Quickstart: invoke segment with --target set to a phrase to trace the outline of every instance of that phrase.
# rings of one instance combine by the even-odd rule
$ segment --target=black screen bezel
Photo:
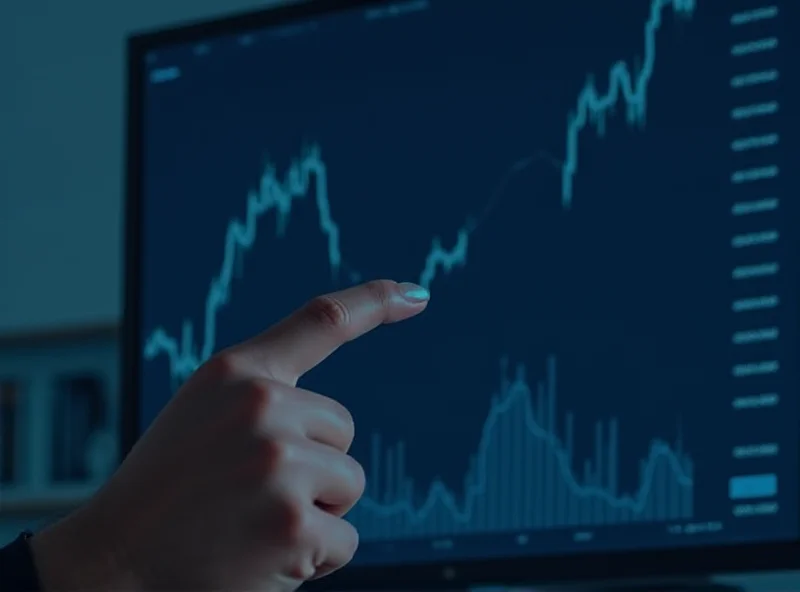
[[[800,568],[800,538],[793,541],[757,544],[705,546],[650,550],[460,561],[407,565],[353,566],[309,585],[314,590],[424,590],[463,589],[476,585],[555,583],[632,578],[653,578],[795,569]],[[141,274],[140,246],[142,237],[143,201],[142,194],[145,57],[147,53],[168,46],[201,42],[206,39],[262,29],[339,11],[389,3],[384,0],[307,0],[302,2],[131,36],[127,46],[127,113],[125,278],[122,356],[123,386],[122,427],[122,452],[126,455],[140,435],[139,414],[140,329],[139,325]]]

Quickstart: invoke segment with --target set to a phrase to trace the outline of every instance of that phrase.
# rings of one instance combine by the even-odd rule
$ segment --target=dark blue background
[[[789,171],[763,195],[751,195],[728,181],[740,163],[728,144],[744,132],[729,119],[732,106],[776,97],[775,90],[731,91],[730,75],[766,66],[730,58],[730,44],[745,39],[728,25],[731,12],[753,3],[700,0],[693,19],[676,19],[668,8],[658,41],[644,127],[628,127],[623,103],[607,121],[605,138],[589,128],[582,133],[572,210],[562,208],[560,162],[564,158],[567,117],[590,74],[604,93],[610,65],[622,58],[632,69],[644,51],[644,28],[651,2],[574,0],[555,2],[438,0],[425,11],[371,22],[358,11],[321,21],[315,31],[277,39],[255,31],[253,44],[244,47],[232,38],[210,41],[208,53],[197,57],[189,47],[158,51],[152,67],[180,66],[179,80],[147,87],[143,262],[142,340],[159,325],[178,338],[184,318],[192,320],[199,340],[210,279],[219,273],[228,219],[244,217],[247,192],[257,187],[265,163],[274,163],[280,175],[309,143],[319,143],[328,169],[332,215],[340,226],[344,260],[365,277],[416,281],[435,235],[449,248],[466,219],[479,219],[465,267],[437,275],[428,312],[413,321],[384,329],[347,347],[307,377],[303,385],[341,400],[354,412],[359,433],[353,453],[368,466],[369,434],[408,441],[408,463],[418,485],[440,478],[458,492],[500,377],[500,356],[525,364],[532,379],[542,379],[546,355],[559,360],[559,408],[577,413],[578,456],[591,455],[594,421],[619,416],[623,489],[636,490],[639,464],[654,437],[674,441],[679,426],[696,468],[696,519],[723,523],[722,532],[692,538],[668,537],[664,525],[617,527],[579,549],[660,546],[796,536],[797,410],[794,371],[784,362],[779,383],[754,384],[755,392],[776,390],[783,395],[779,410],[734,414],[733,397],[753,393],[729,377],[739,354],[729,345],[733,331],[747,327],[729,310],[739,288],[730,279],[732,267],[750,256],[730,249],[731,236],[754,221],[733,219],[729,209],[737,199],[783,196],[780,217],[764,218],[767,227],[782,229],[781,246],[765,257],[783,262],[780,280],[765,287],[791,305],[761,322],[781,325],[781,341],[755,357],[796,359],[794,245],[796,184]],[[294,207],[285,237],[276,239],[274,215],[263,218],[255,247],[245,254],[227,306],[218,317],[218,348],[259,332],[310,297],[348,283],[333,281],[312,198]],[[780,472],[782,509],[777,519],[731,520],[726,481],[738,471],[730,447],[770,441],[781,443],[780,465],[755,469]],[[142,420],[148,424],[173,391],[166,357],[143,363]],[[796,120],[788,98],[765,131],[781,131],[783,143],[761,156],[778,165],[795,147]],[[424,541],[395,548],[391,557],[378,547],[362,544],[361,561],[431,560],[439,556]],[[514,552],[511,539],[500,534],[455,545],[448,553],[475,556]],[[535,153],[542,158],[511,179],[487,216],[482,213],[511,163]],[[564,533],[552,533],[524,551],[539,553],[579,550]],[[794,96],[796,82],[783,77],[778,97]],[[766,63],[781,66],[785,47]]]

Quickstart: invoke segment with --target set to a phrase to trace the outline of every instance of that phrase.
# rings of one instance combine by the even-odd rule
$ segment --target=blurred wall
[[[0,333],[44,327],[114,321],[120,316],[122,243],[121,238],[124,102],[124,39],[128,32],[275,4],[280,0],[146,0],[124,1],[94,0],[1,0],[0,13],[0,225]]]

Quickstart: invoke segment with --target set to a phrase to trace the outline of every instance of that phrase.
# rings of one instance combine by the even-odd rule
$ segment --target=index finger
[[[262,364],[273,378],[294,386],[301,376],[319,364],[344,344],[359,337],[381,325],[406,320],[425,310],[430,296],[428,290],[415,284],[380,280],[370,282],[341,291],[317,297],[264,333],[242,345]]]

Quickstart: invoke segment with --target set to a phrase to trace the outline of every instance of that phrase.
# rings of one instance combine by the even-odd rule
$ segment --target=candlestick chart
[[[331,272],[335,276],[341,272],[344,262],[340,244],[340,229],[334,217],[326,166],[319,146],[313,146],[296,160],[281,179],[273,165],[269,165],[263,173],[258,188],[247,195],[245,220],[234,218],[229,222],[223,247],[223,262],[219,273],[211,280],[206,299],[201,341],[196,343],[194,323],[187,319],[183,324],[181,337],[173,337],[162,327],[155,328],[145,342],[144,355],[149,361],[164,354],[168,357],[173,378],[181,379],[191,373],[216,350],[217,314],[231,299],[235,264],[238,252],[251,249],[259,237],[259,221],[269,213],[277,216],[277,231],[281,235],[294,208],[309,202],[318,210],[319,230],[327,239],[327,256]],[[624,60],[616,63],[609,70],[607,91],[602,94],[591,80],[582,89],[566,125],[566,151],[561,164],[563,178],[561,200],[564,207],[570,207],[573,200],[573,178],[578,172],[580,135],[590,124],[602,135],[605,119],[622,103],[630,126],[644,125],[646,113],[648,84],[653,75],[656,63],[656,36],[667,10],[672,9],[678,15],[689,17],[694,12],[696,0],[652,0],[649,18],[644,26],[644,57],[641,68],[635,74]],[[423,263],[418,282],[428,289],[440,273],[446,274],[466,264],[471,232],[476,222],[471,221],[459,230],[453,245],[447,248],[440,237],[433,238],[430,251]],[[510,170],[518,169],[521,163],[513,163]]]
[[[152,94],[165,97],[157,120],[185,145],[195,133],[194,160],[220,167],[219,182],[204,170],[193,180],[198,227],[185,233],[201,240],[196,260],[183,239],[174,258],[155,237],[149,261],[153,269],[139,347],[146,388],[170,394],[220,349],[244,337],[260,297],[306,294],[309,285],[335,290],[380,276],[417,282],[432,293],[431,307],[415,323],[435,323],[436,329],[388,342],[388,358],[422,357],[420,377],[404,369],[389,377],[373,358],[331,360],[343,369],[312,377],[312,386],[356,409],[358,432],[352,453],[365,467],[367,486],[362,499],[345,517],[358,528],[366,563],[490,556],[503,553],[569,552],[580,546],[634,547],[663,545],[667,535],[718,532],[715,511],[750,486],[778,481],[772,473],[714,462],[740,434],[719,408],[720,397],[777,402],[778,355],[758,348],[782,335],[778,320],[753,321],[756,314],[773,314],[783,299],[768,281],[783,268],[767,248],[784,240],[785,232],[769,217],[779,208],[779,102],[769,94],[780,79],[778,63],[766,62],[777,50],[778,7],[742,4],[735,10],[704,0],[647,0],[636,7],[635,33],[614,35],[615,20],[602,20],[613,54],[593,29],[600,59],[586,51],[586,72],[558,68],[579,58],[527,48],[535,43],[504,9],[533,14],[534,7],[508,1],[505,9],[471,0],[450,5],[462,22],[435,2],[412,2],[403,10],[349,14],[353,38],[370,33],[374,51],[346,50],[334,26],[320,25],[318,47],[310,36],[296,69],[275,65],[255,76],[265,57],[254,35],[234,50],[253,56],[240,74],[212,50],[193,56],[175,78],[160,74]],[[164,229],[189,219],[183,197],[168,205],[171,165],[193,178],[195,169],[154,139],[151,208],[164,212]],[[205,133],[197,115],[236,101],[246,106],[228,134],[220,125]],[[453,27],[454,48],[473,48],[472,29],[485,21],[494,41],[461,58],[437,43],[442,26]],[[200,97],[210,71],[219,88],[239,89],[204,100],[193,117],[177,115],[178,97]],[[496,319],[497,331],[467,338],[471,306]],[[726,107],[700,84],[716,81],[708,66],[720,54],[732,62],[719,69]],[[504,135],[480,124],[481,112],[509,127],[514,149],[498,146]],[[401,278],[380,252],[374,220],[383,226]],[[699,434],[716,422],[725,426],[718,441],[698,451]],[[725,34],[722,50],[697,53],[711,38],[709,22]],[[467,124],[444,128],[431,113],[457,112]],[[393,217],[404,192],[416,214]],[[405,26],[415,26],[420,47],[403,45]],[[540,73],[515,69],[508,55],[541,67]],[[488,550],[489,536],[510,536],[514,543]],[[281,154],[251,168],[254,150]],[[224,184],[245,174],[249,190],[235,191]],[[486,300],[512,291],[516,307]],[[533,112],[530,118],[501,117],[506,109]],[[595,327],[578,309],[585,304],[600,319]],[[587,20],[564,35],[589,36]],[[433,440],[442,447],[428,459],[423,442]],[[595,535],[603,528],[620,535],[613,543]],[[361,372],[366,376],[351,392],[345,382]],[[719,143],[721,156],[697,162]],[[297,275],[274,280],[272,269],[293,273]],[[441,320],[457,309],[467,320]],[[213,206],[213,215],[201,212],[203,199]],[[385,198],[385,214],[371,202]],[[191,279],[189,290],[173,275]],[[683,334],[669,324],[690,326]]]

